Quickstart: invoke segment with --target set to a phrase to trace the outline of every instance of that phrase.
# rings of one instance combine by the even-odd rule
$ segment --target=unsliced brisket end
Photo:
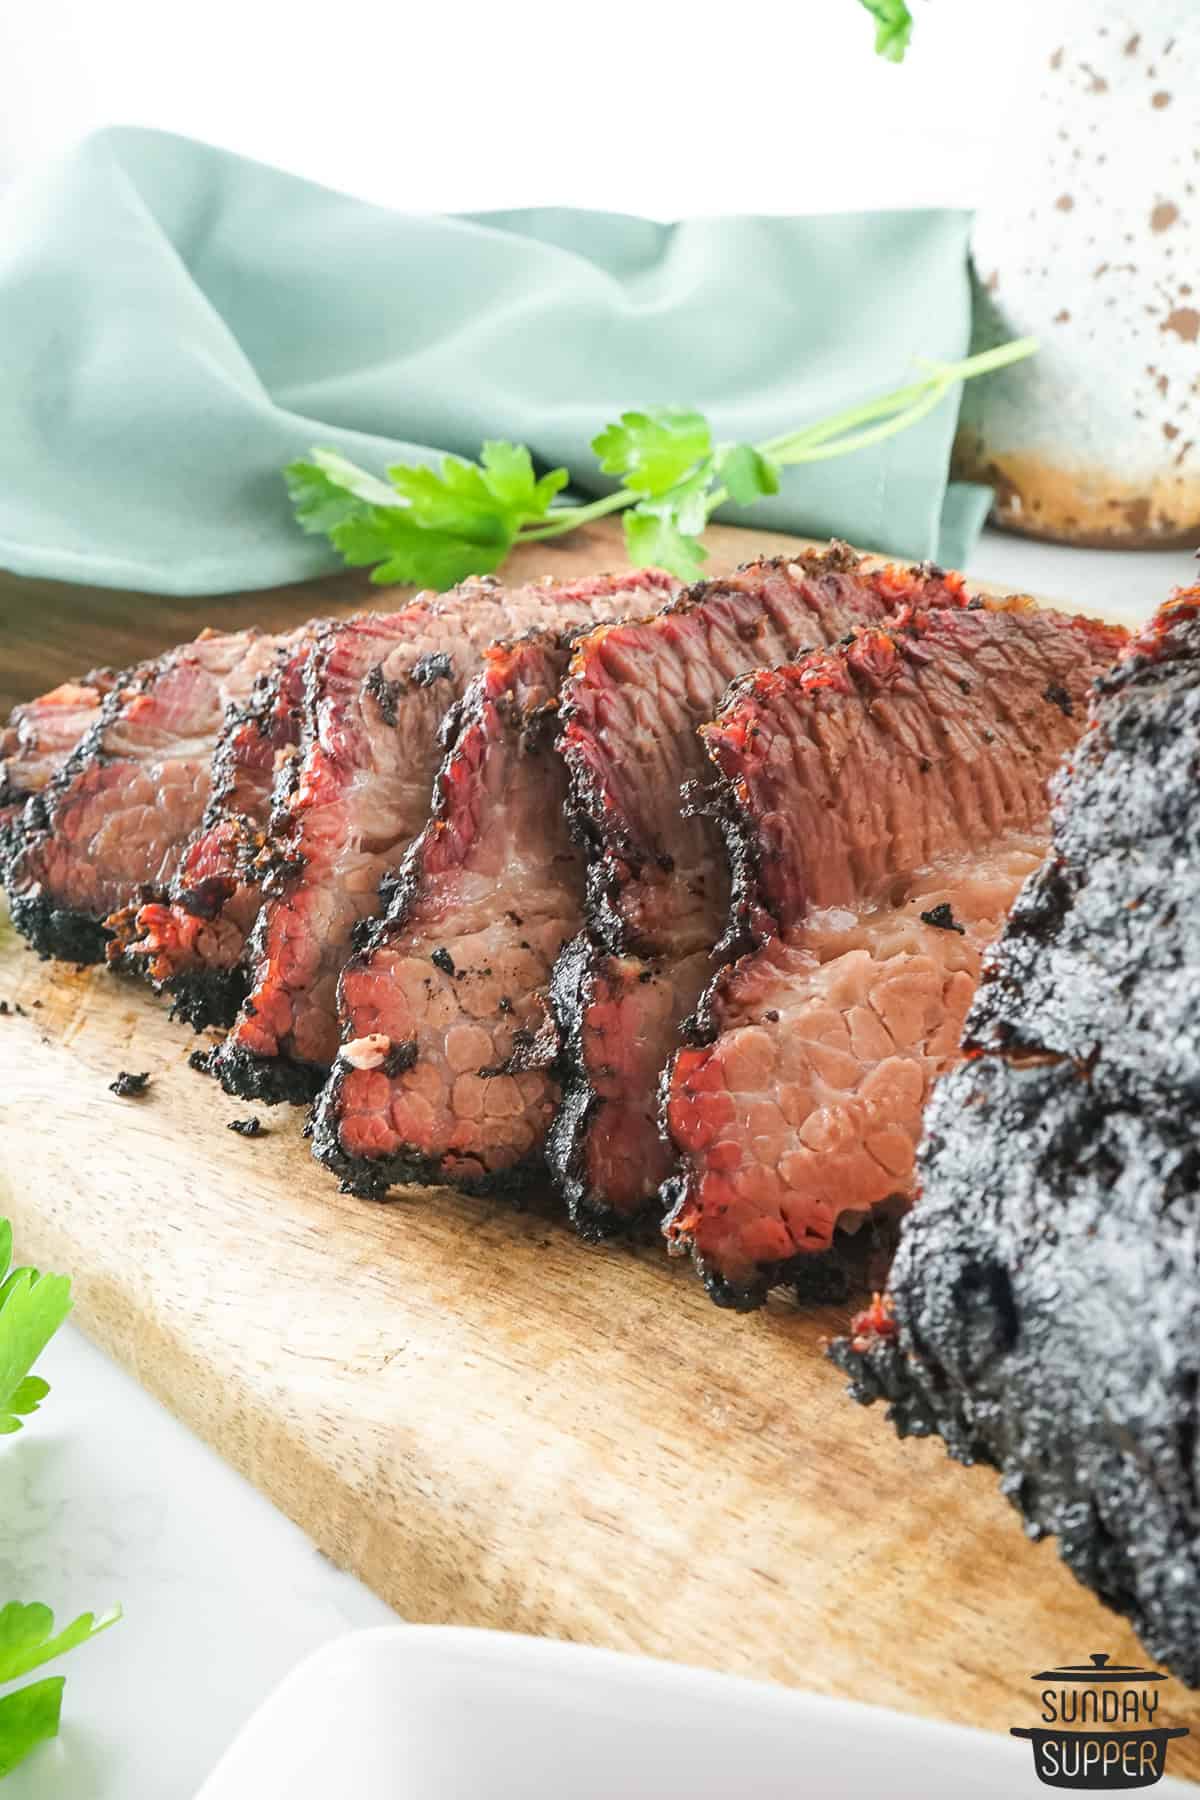
[[[165,893],[183,849],[199,823],[208,797],[211,759],[228,704],[242,704],[283,640],[253,630],[234,634],[208,632],[122,678],[104,698],[95,719],[58,773],[28,805],[12,830],[16,840],[7,873],[13,920],[40,953],[78,961],[100,960],[109,936],[103,920],[143,893]]]
[[[359,923],[377,916],[383,907],[378,891],[429,817],[431,791],[441,754],[439,727],[448,707],[461,697],[489,644],[537,630],[571,631],[602,618],[647,611],[674,591],[668,576],[645,570],[566,585],[543,583],[508,590],[493,579],[472,580],[439,599],[426,596],[392,615],[366,615],[328,625],[321,633],[306,674],[304,740],[277,800],[270,836],[274,860],[250,946],[251,988],[236,1025],[213,1063],[228,1092],[273,1101],[309,1099],[321,1085],[340,1044],[335,989]]]
[[[664,1122],[682,1160],[665,1229],[671,1248],[691,1251],[715,1299],[737,1307],[759,1304],[770,1286],[795,1274],[798,1259],[830,1249],[836,1226],[856,1225],[887,1200],[909,1195],[924,1105],[934,1078],[955,1056],[984,953],[1001,928],[1016,892],[1045,851],[1049,776],[1082,729],[1089,683],[1114,655],[1122,633],[1023,603],[901,614],[895,623],[741,683],[703,737],[719,774],[735,873],[730,941],[756,945],[716,978],[664,1083]]]
[[[129,907],[107,919],[114,936],[107,949],[110,963],[144,975],[172,1000],[172,1012],[196,1028],[232,1025],[246,993],[245,945],[262,901],[261,880],[254,862],[263,848],[279,761],[299,744],[305,669],[320,626],[316,621],[298,632],[279,653],[274,666],[259,677],[245,705],[231,708],[212,758],[210,794],[201,824],[184,851],[166,899]]]
[[[313,1151],[355,1191],[375,1196],[397,1181],[438,1180],[475,1190],[515,1184],[538,1165],[559,1089],[553,1066],[556,1047],[545,992],[553,960],[582,917],[583,870],[565,818],[566,769],[554,752],[559,690],[570,652],[558,635],[541,633],[516,644],[493,646],[445,733],[448,749],[438,777],[434,813],[402,863],[386,919],[374,929],[367,949],[351,957],[341,977],[339,1010],[344,1041],[316,1110]]]
[[[588,850],[587,941],[574,945],[553,979],[559,1023],[569,1050],[561,1111],[551,1134],[550,1154],[574,1223],[586,1237],[623,1229],[654,1205],[672,1164],[657,1127],[657,1085],[661,1071],[714,968],[711,952],[727,921],[728,877],[717,828],[698,803],[681,809],[681,790],[690,782],[702,789],[710,772],[695,730],[716,711],[729,682],[755,668],[789,660],[805,649],[834,642],[853,626],[880,622],[908,600],[947,605],[966,601],[961,577],[932,568],[869,568],[845,545],[823,553],[751,564],[729,579],[699,584],[651,621],[602,628],[581,642],[564,689],[563,750],[570,770],[572,825]]]
[[[1130,1617],[1151,1653],[1192,1686],[1200,1685],[1200,1157],[1196,1123],[1200,1092],[1200,807],[1200,587],[1176,597],[1098,685],[1087,731],[1056,789],[1051,852],[1016,904],[966,1025],[970,1057],[937,1086],[919,1159],[920,1201],[905,1223],[888,1294],[832,1352],[860,1400],[887,1399],[900,1434],[940,1433],[956,1459],[994,1463],[1031,1536],[1055,1533],[1064,1561],[1107,1604]]]

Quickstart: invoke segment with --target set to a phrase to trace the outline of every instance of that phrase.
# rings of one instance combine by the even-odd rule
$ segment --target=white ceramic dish
[[[201,1791],[198,1800],[534,1800],[824,1800],[963,1800],[1020,1800],[1041,1795],[1027,1745],[1007,1738],[645,1659],[536,1639],[457,1628],[404,1626],[348,1635],[301,1664],[251,1720]],[[1195,1791],[1167,1780],[1156,1790],[1166,1800]]]

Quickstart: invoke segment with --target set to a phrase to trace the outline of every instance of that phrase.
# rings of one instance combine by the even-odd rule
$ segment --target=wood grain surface
[[[0,955],[0,1164],[21,1257],[74,1275],[78,1322],[156,1395],[298,1522],[334,1561],[353,1570],[409,1619],[493,1626],[639,1651],[997,1729],[1037,1722],[1031,1672],[1107,1650],[1115,1661],[1148,1663],[1131,1630],[1072,1580],[1049,1544],[1029,1544],[990,1471],[952,1465],[938,1443],[899,1443],[880,1412],[853,1407],[821,1346],[846,1320],[837,1308],[801,1314],[779,1299],[748,1319],[716,1310],[686,1267],[653,1250],[583,1247],[542,1195],[526,1211],[437,1189],[409,1189],[385,1206],[346,1198],[310,1159],[296,1111],[261,1111],[268,1135],[249,1141],[225,1128],[251,1111],[186,1066],[193,1040],[148,993],[104,973],[40,964],[9,935]],[[34,691],[81,668],[105,640],[131,654],[175,640],[203,620],[280,619],[361,600],[362,584],[341,583],[218,604],[76,597],[57,589],[40,653],[34,617],[20,622],[14,693]],[[1200,1776],[1200,1704],[1172,1682],[1162,1712],[1197,1733],[1172,1748],[1171,1773]],[[599,567],[620,561],[607,534],[540,567]],[[715,531],[714,566],[736,561],[769,540]],[[107,1087],[120,1068],[151,1073],[145,1098],[120,1101]]]

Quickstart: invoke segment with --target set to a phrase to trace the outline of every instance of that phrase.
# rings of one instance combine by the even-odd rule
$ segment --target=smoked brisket
[[[212,758],[210,793],[201,824],[184,851],[166,899],[132,905],[105,921],[114,935],[108,947],[109,963],[146,976],[157,990],[171,996],[173,1013],[196,1028],[232,1025],[246,993],[246,943],[262,902],[261,880],[256,863],[263,848],[278,765],[299,743],[305,669],[320,625],[316,622],[300,631],[272,668],[259,677],[245,705],[231,707]]]
[[[441,754],[439,729],[448,708],[462,696],[490,644],[535,630],[573,631],[598,620],[651,610],[672,592],[675,584],[659,572],[646,570],[566,584],[540,583],[509,590],[493,578],[473,579],[440,598],[423,596],[397,614],[360,616],[324,626],[306,670],[302,743],[276,795],[262,905],[248,948],[249,990],[237,1022],[211,1065],[229,1093],[273,1102],[310,1099],[322,1084],[339,1047],[336,984],[351,950],[355,928],[381,913],[380,883],[393,872],[430,815],[431,793]]]
[[[519,1184],[537,1168],[558,1093],[545,988],[559,948],[581,923],[584,870],[565,818],[566,767],[555,753],[559,688],[571,652],[558,635],[541,633],[513,645],[495,645],[444,732],[448,749],[438,777],[434,813],[403,861],[386,918],[374,928],[367,948],[352,956],[341,977],[339,1010],[345,1039],[316,1112],[313,1152],[356,1191],[377,1196],[392,1182],[436,1179],[472,1189]]]
[[[563,750],[569,767],[572,823],[588,852],[587,931],[568,946],[553,973],[553,995],[567,1054],[563,1101],[550,1135],[549,1155],[578,1230],[591,1237],[624,1228],[654,1204],[672,1161],[658,1133],[656,1089],[681,1028],[714,971],[713,949],[726,924],[729,882],[718,829],[703,810],[703,794],[681,807],[681,792],[690,782],[702,790],[709,772],[696,728],[715,714],[728,683],[755,668],[788,660],[807,648],[833,643],[853,626],[877,623],[913,597],[925,604],[951,604],[964,598],[962,578],[934,569],[870,568],[844,545],[829,552],[751,564],[730,578],[700,584],[650,621],[601,628],[580,643],[563,694]]]
[[[716,722],[701,733],[717,771],[734,872],[729,949],[752,946],[715,979],[663,1084],[664,1121],[682,1162],[664,1229],[672,1250],[690,1250],[715,1300],[739,1308],[759,1304],[770,1286],[796,1277],[807,1257],[830,1250],[836,1227],[857,1226],[884,1202],[909,1196],[923,1109],[934,1078],[955,1056],[983,956],[1047,843],[1048,777],[1082,730],[1088,685],[1116,653],[1121,633],[1016,600],[927,612],[905,608],[895,622],[738,684]]]
[[[17,813],[32,794],[40,793],[58,772],[96,717],[103,697],[119,679],[110,669],[84,675],[81,681],[65,683],[38,698],[14,707],[4,728],[0,730],[0,827]]]
[[[259,674],[271,666],[283,639],[252,630],[235,634],[207,632],[120,679],[103,698],[90,725],[61,768],[9,828],[11,847],[6,873],[12,919],[41,955],[86,963],[102,959],[110,934],[103,921],[138,898],[165,893],[183,850],[202,817],[209,791],[212,754],[229,704],[243,704]]]
[[[1130,1618],[1150,1651],[1190,1685],[1200,1685],[1200,911],[1200,587],[1176,596],[1097,685],[1086,732],[1056,788],[1051,852],[1014,907],[966,1025],[967,1058],[935,1090],[918,1164],[920,1199],[905,1223],[888,1293],[832,1352],[862,1402],[885,1398],[901,1435],[939,1433],[956,1459],[993,1463],[1030,1536],[1055,1535],[1064,1561],[1107,1604]]]

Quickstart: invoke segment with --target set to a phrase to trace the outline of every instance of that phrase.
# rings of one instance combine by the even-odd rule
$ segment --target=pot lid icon
[[[1166,1674],[1130,1665],[1112,1664],[1107,1653],[1091,1653],[1089,1663],[1062,1667],[1036,1673],[1029,1678],[1041,1682],[1081,1682],[1085,1683],[1108,1682],[1135,1684],[1167,1680]]]

